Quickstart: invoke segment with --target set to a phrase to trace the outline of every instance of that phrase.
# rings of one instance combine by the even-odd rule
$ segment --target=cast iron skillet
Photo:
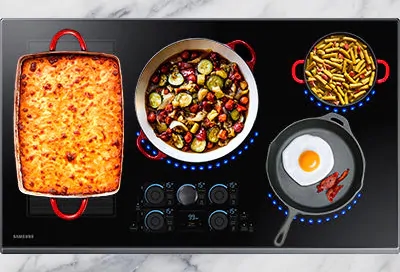
[[[351,131],[348,121],[340,115],[333,113],[328,114],[317,118],[310,118],[298,121],[285,128],[272,142],[269,147],[266,164],[267,174],[271,187],[280,200],[288,207],[288,215],[285,221],[275,239],[274,244],[279,247],[283,245],[288,233],[294,217],[299,214],[316,215],[321,215],[337,211],[346,206],[363,187],[363,183],[365,168],[365,159],[361,148]],[[324,192],[316,193],[316,184],[308,186],[301,186],[294,182],[284,170],[282,160],[282,152],[293,139],[304,134],[309,134],[320,137],[329,143],[333,152],[334,158],[334,166],[331,173],[336,172],[342,173],[348,167],[350,171],[348,175],[341,183],[344,187],[337,195],[332,203],[329,202]]]

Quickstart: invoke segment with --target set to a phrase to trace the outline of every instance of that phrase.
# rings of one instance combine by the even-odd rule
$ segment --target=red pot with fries
[[[305,84],[309,88],[305,92],[306,95],[310,95],[310,100],[315,101],[318,106],[324,105],[327,110],[333,109],[336,112],[340,110],[344,112],[348,109],[352,110],[363,105],[364,101],[368,102],[371,95],[375,94],[374,85],[386,82],[389,77],[390,71],[388,63],[381,59],[377,59],[371,47],[361,38],[354,34],[342,32],[335,32],[327,35],[319,39],[311,48],[307,55],[305,60],[296,60],[292,66],[291,72],[293,80],[300,84]],[[297,76],[297,67],[303,64],[303,74],[302,79]],[[384,69],[384,73],[383,77],[378,79],[378,66],[382,65]]]

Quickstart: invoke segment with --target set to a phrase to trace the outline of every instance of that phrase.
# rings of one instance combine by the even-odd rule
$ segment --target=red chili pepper
[[[218,116],[218,121],[221,123],[225,122],[227,119],[227,115],[226,114],[222,114]]]
[[[213,94],[214,93],[208,92],[206,96],[206,99],[211,102],[213,102],[215,98],[215,95]]]
[[[328,80],[328,76],[326,74],[322,74],[321,76],[324,80]]]
[[[347,51],[349,48],[349,44],[345,43],[345,44],[344,46]]]
[[[189,109],[191,113],[197,113],[199,108],[199,105],[197,104],[193,104],[195,105],[192,105]]]
[[[365,77],[364,73],[363,75],[362,73],[360,76],[361,79],[364,79]]]
[[[341,60],[342,59],[345,57],[340,53],[339,52],[338,56]]]
[[[348,74],[352,77],[355,76],[355,72],[353,71],[352,71]]]
[[[227,138],[227,131],[225,130],[221,130],[218,134],[218,138],[222,140],[226,140]]]
[[[208,142],[207,145],[207,149],[209,149],[213,148],[214,144],[212,142]]]
[[[333,202],[334,199],[342,188],[343,188],[343,185],[337,185],[333,187],[328,190],[326,194],[327,197],[329,202]]]

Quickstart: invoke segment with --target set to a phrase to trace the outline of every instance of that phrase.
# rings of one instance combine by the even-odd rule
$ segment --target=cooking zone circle
[[[292,66],[291,72],[293,80],[301,85],[305,83],[308,89],[303,92],[309,99],[312,102],[328,111],[339,112],[345,113],[349,110],[354,110],[358,107],[362,107],[365,102],[369,102],[371,98],[375,93],[374,86],[385,82],[388,78],[390,73],[390,69],[387,62],[376,58],[372,48],[361,38],[354,34],[342,32],[335,32],[327,35],[318,40],[311,48],[304,60],[297,60]],[[299,79],[296,73],[296,69],[298,65],[303,65],[303,79]],[[384,66],[384,76],[380,79],[378,79],[378,65]]]
[[[182,40],[169,45],[161,50],[148,62],[140,75],[136,89],[135,105],[138,121],[142,130],[137,140],[137,147],[148,159],[159,160],[168,156],[182,162],[193,163],[209,162],[225,156],[240,146],[250,133],[255,121],[258,109],[258,93],[256,83],[251,70],[254,66],[256,58],[254,50],[244,41],[236,40],[225,45],[212,40],[199,38]],[[250,51],[252,58],[249,62],[244,61],[234,50],[237,45],[243,45]],[[159,151],[156,155],[143,147],[143,141],[146,137]]]
[[[349,212],[355,207],[362,195],[361,193],[358,193],[348,205],[341,210],[336,212],[336,213],[327,214],[323,217],[305,216],[304,215],[300,217],[295,215],[292,219],[305,224],[311,224],[309,225],[318,224],[329,223],[329,222],[345,215]],[[271,202],[278,210],[283,212],[285,216],[288,216],[289,212],[284,206],[284,205],[278,198],[274,197],[273,193],[268,193],[267,196],[268,198]]]

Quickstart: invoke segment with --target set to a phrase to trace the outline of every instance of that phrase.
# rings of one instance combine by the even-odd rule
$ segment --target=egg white
[[[330,146],[326,141],[319,137],[305,134],[296,138],[286,147],[282,153],[283,166],[288,175],[297,183],[301,186],[308,186],[319,182],[329,174],[333,168],[334,164],[334,158],[332,150]],[[307,172],[301,169],[298,159],[303,152],[309,150],[316,152],[320,158],[320,164],[313,172]]]

